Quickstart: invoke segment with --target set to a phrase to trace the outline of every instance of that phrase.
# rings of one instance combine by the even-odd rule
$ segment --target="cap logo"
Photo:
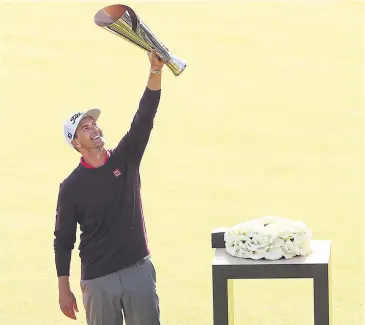
[[[70,133],[68,133],[68,138],[71,139],[72,139],[72,134]]]
[[[72,124],[75,124],[77,118],[81,115],[83,114],[81,113],[80,112],[75,114],[71,117],[70,122],[72,122]]]

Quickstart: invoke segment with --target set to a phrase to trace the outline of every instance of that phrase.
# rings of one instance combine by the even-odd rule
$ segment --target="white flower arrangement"
[[[311,252],[310,244],[312,237],[312,232],[302,221],[292,221],[286,218],[266,216],[259,218],[250,220],[239,224],[227,230],[224,235],[226,250],[231,256],[257,260],[262,259],[271,260],[275,260],[283,258],[288,259],[298,256],[308,256]]]

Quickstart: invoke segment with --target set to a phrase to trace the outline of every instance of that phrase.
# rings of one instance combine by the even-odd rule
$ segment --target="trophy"
[[[167,47],[159,41],[155,35],[150,30],[140,19],[132,9],[125,5],[117,4],[108,6],[98,11],[95,16],[94,19],[95,24],[128,41],[148,52],[155,50],[159,57],[159,59],[163,60],[167,66],[175,76],[179,76],[184,70],[186,66],[186,61],[170,53]]]

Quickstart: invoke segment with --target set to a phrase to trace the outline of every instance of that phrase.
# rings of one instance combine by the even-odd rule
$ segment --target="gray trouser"
[[[156,273],[153,265],[148,257],[137,264],[108,275],[94,279],[88,280],[81,280],[81,286],[83,297],[83,303],[85,308],[87,321],[87,325],[122,325],[124,319],[127,325],[160,325],[160,320],[159,299],[156,290]]]

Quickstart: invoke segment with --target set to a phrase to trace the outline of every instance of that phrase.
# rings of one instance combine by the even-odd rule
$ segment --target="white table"
[[[224,236],[224,228],[219,228],[212,231],[212,246],[215,250],[212,266],[213,296],[213,325],[234,325],[233,296],[233,279],[258,279],[313,278],[314,310],[314,325],[331,325],[331,241],[327,240],[314,240],[311,242],[312,254],[306,257],[296,257],[288,260],[284,259],[271,261],[267,260],[254,260],[234,257],[227,253],[225,249]]]

